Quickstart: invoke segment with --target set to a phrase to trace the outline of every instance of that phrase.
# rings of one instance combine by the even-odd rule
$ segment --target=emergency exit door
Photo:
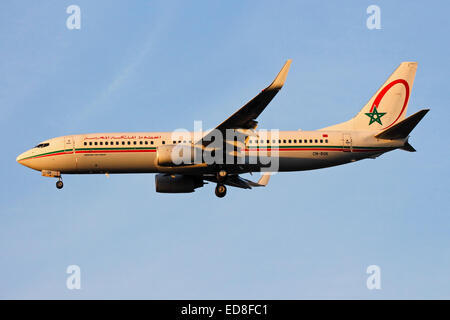
[[[347,134],[343,134],[343,151],[346,152],[352,152],[352,139],[351,135]]]

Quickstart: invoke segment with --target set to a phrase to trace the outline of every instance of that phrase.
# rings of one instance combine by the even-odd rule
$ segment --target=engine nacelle
[[[203,180],[200,178],[178,174],[157,174],[155,177],[155,182],[156,192],[163,193],[189,193],[194,192],[196,188],[202,187],[204,184]]]
[[[160,166],[177,166],[194,164],[195,148],[190,145],[185,145],[179,144],[181,145],[162,145],[157,148],[157,164]]]

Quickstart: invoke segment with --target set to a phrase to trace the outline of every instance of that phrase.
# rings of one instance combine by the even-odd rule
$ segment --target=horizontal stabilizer
[[[391,127],[376,135],[375,137],[379,139],[393,140],[396,139],[403,139],[407,137],[410,133],[426,114],[430,109],[423,109],[416,113],[403,120]]]

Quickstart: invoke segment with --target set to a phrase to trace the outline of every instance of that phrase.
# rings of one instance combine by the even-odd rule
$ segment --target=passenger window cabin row
[[[144,141],[94,141],[84,142],[84,146],[119,146],[124,145],[122,146],[129,145],[154,145],[154,141]],[[295,144],[309,143],[328,143],[328,139],[285,139],[279,139],[278,144],[290,144],[294,143]],[[264,143],[269,144],[272,142],[272,144],[277,144],[278,141],[274,139],[272,140],[249,140],[247,144],[254,144],[259,145]],[[178,140],[180,141],[173,141],[172,140],[173,144],[182,143],[193,143],[189,140],[190,141],[182,140],[184,141]],[[160,143],[165,144],[164,140]]]
[[[91,142],[93,141],[86,142],[88,141],[83,142],[84,146],[106,146],[135,145],[153,145],[156,143],[153,141],[149,141],[145,140],[147,141],[97,141]],[[183,140],[184,141],[178,140],[180,141],[173,141],[173,144],[182,143],[191,143],[190,139],[189,141]],[[162,144],[166,144],[166,140],[165,142],[163,139]]]
[[[309,140],[309,143],[328,143],[328,139],[297,139],[279,139],[278,144],[293,144],[291,143],[297,144],[308,143]],[[249,144],[265,144],[263,143],[269,144],[272,142],[272,144],[277,144],[277,141],[277,140],[253,140],[249,140]]]
[[[93,141],[87,142],[85,140],[84,145],[85,146],[99,146],[97,145],[104,146],[109,146],[132,145],[153,145],[154,143],[154,141],[139,141],[139,144],[138,141],[98,141],[100,142],[96,141],[92,142]]]

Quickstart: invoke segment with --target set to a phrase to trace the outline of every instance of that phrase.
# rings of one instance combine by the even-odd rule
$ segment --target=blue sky
[[[80,298],[213,299],[220,298],[303,299],[319,298],[336,299],[450,298],[450,209],[448,197],[449,150],[445,136],[449,114],[449,4],[445,1],[320,1],[243,1],[239,2],[219,1],[1,1],[0,8],[0,127],[2,133],[0,239],[0,298]],[[207,128],[219,124],[269,83],[289,57],[294,60],[285,86],[258,120],[261,128],[313,130],[349,119],[356,114],[402,60],[420,62],[407,114],[428,106],[432,110],[413,132],[410,142],[419,152],[394,151],[379,158],[322,170],[275,175],[267,188],[248,190],[230,189],[225,199],[215,198],[212,184],[187,195],[168,195],[154,193],[154,175],[64,176],[65,188],[57,192],[54,181],[15,163],[16,156],[44,139],[67,134],[126,131],[168,131],[179,128],[192,129],[194,120],[202,120]],[[81,266],[81,291],[66,289],[66,267],[73,264]],[[381,30],[366,29],[366,8],[373,3],[381,6]],[[382,290],[366,289],[366,268],[371,264],[380,265]],[[67,7],[73,3],[81,7],[81,30],[66,29]]]

